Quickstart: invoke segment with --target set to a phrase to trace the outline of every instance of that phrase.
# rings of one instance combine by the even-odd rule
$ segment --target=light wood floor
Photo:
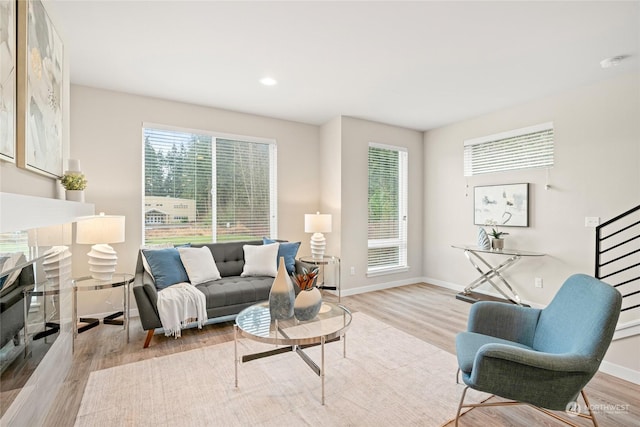
[[[159,335],[154,336],[150,348],[142,349],[145,334],[138,319],[134,318],[131,323],[131,342],[125,345],[123,328],[117,326],[102,325],[79,335],[76,341],[76,350],[71,371],[46,422],[46,426],[73,426],[89,374],[94,371],[183,351],[233,340],[233,326],[231,322],[207,326],[202,330],[193,329],[183,331],[183,337],[177,340]],[[466,325],[470,304],[456,300],[454,291],[426,284],[418,284],[342,298],[342,303],[355,312],[360,311],[387,323],[455,355],[455,336],[457,332],[466,329]],[[586,389],[592,405],[603,405],[597,414],[600,426],[640,426],[640,386],[598,372]],[[459,426],[558,426],[565,425],[525,405],[516,407],[475,408],[461,418]],[[585,420],[572,418],[579,425],[591,425]],[[451,372],[451,379],[455,382],[455,372]]]

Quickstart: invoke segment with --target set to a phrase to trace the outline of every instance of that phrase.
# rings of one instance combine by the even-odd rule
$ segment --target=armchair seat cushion
[[[470,373],[473,367],[474,361],[481,347],[487,344],[503,344],[526,349],[532,350],[532,348],[523,344],[499,338],[472,332],[460,332],[456,338],[456,344],[458,364],[461,370],[465,373]]]

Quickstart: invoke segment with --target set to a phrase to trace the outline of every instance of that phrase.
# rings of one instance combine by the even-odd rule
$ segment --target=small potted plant
[[[66,172],[61,178],[61,185],[65,188],[66,192],[66,200],[71,201],[84,202],[84,190],[87,185],[87,181],[84,175],[80,172]]]
[[[497,227],[497,226],[493,228],[492,229],[490,233],[489,233],[492,237],[491,245],[493,250],[502,250],[504,247],[504,239],[501,237],[509,234],[508,233],[499,231]]]

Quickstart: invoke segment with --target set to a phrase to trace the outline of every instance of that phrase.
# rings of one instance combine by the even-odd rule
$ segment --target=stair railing
[[[596,227],[596,250],[595,277],[606,281],[619,290],[623,297],[623,305],[621,311],[632,310],[640,307],[640,303],[632,303],[631,297],[640,294],[640,205],[639,205],[603,223]]]

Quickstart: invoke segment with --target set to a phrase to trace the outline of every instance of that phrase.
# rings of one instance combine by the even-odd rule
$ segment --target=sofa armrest
[[[523,344],[528,346],[532,346],[536,327],[541,310],[536,308],[526,307],[498,302],[481,301],[472,305],[469,315],[468,324],[468,331],[491,336]]]
[[[133,286],[134,295],[138,309],[141,322],[144,330],[150,330],[162,327],[157,308],[157,290],[153,284],[144,283],[140,283]]]

